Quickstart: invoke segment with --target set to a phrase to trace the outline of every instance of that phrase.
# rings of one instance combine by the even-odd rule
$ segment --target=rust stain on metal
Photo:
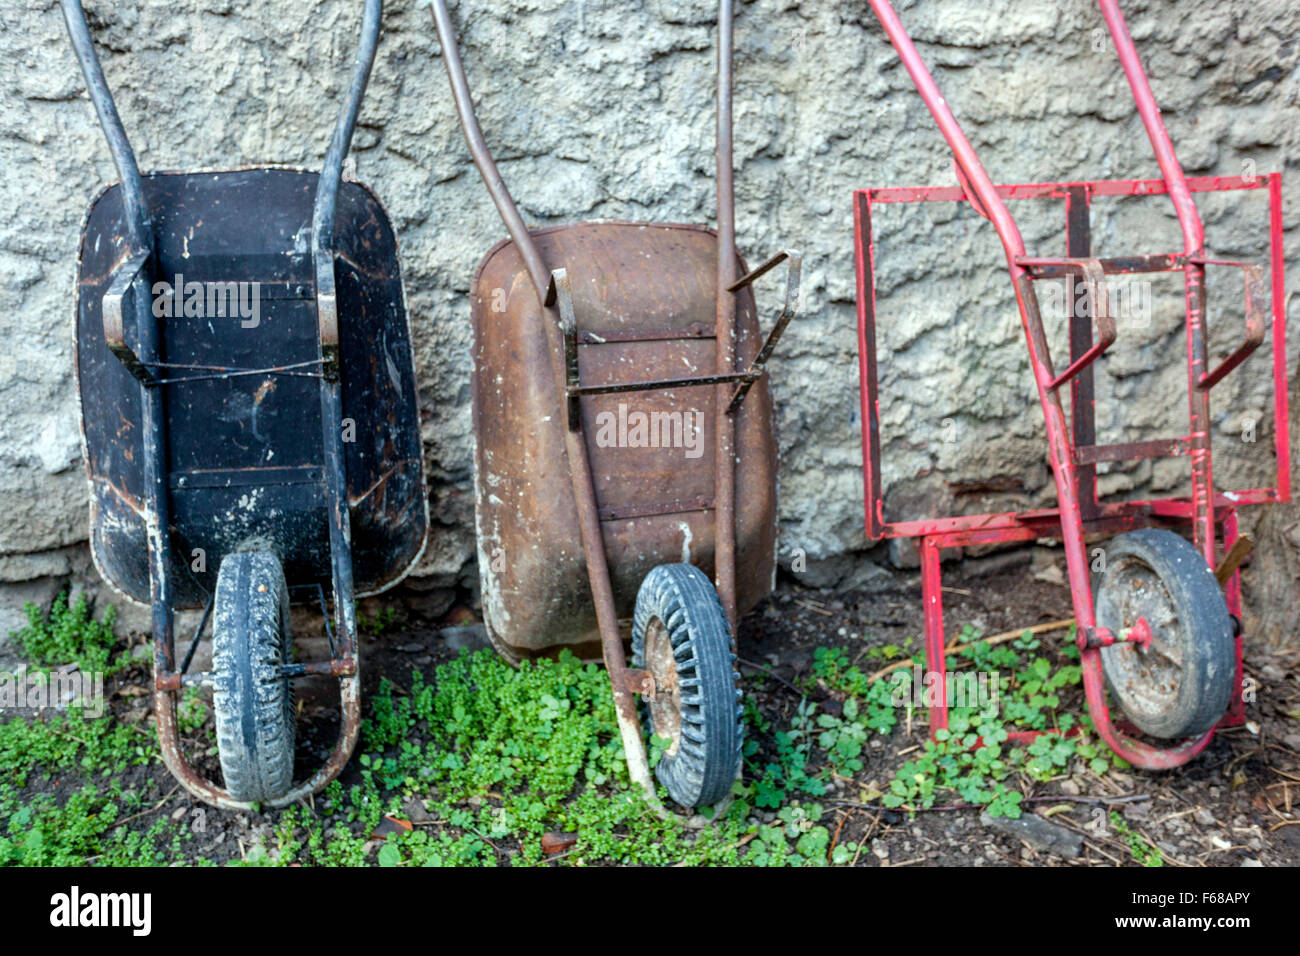
[[[573,497],[567,491],[565,411],[554,380],[546,314],[529,284],[526,268],[512,242],[494,246],[476,272],[471,295],[474,418],[477,437],[476,506],[486,623],[495,640],[518,656],[533,656],[559,645],[588,644],[599,638]],[[530,233],[546,262],[568,267],[580,338],[606,340],[579,349],[581,382],[593,386],[712,373],[717,358],[711,340],[696,333],[713,315],[716,295],[716,238],[710,229],[689,225],[614,222],[581,224]],[[705,388],[582,396],[580,409],[618,616],[630,616],[641,580],[657,563],[688,560],[712,575],[714,556],[714,469],[711,453],[688,458],[684,448],[603,446],[596,440],[599,421],[618,421],[620,403],[663,422],[697,414],[705,449],[717,436],[717,404]],[[762,378],[736,413],[737,550],[747,558],[737,569],[740,609],[743,614],[768,592],[774,568],[776,447],[772,433],[770,388]],[[737,292],[737,357],[745,365],[757,355],[762,341],[752,291],[746,286]],[[642,337],[648,327],[659,331],[653,341]],[[675,328],[686,330],[680,339],[666,337]]]

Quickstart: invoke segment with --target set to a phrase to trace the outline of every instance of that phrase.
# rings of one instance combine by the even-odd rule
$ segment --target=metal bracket
[[[130,346],[126,343],[124,313],[124,300],[139,278],[149,257],[148,252],[138,252],[130,257],[114,272],[101,304],[103,326],[107,347],[123,364],[132,376],[147,386],[156,384],[153,377]]]
[[[1110,313],[1110,305],[1104,277],[1105,271],[1102,261],[1094,258],[1036,258],[1017,256],[1015,262],[1025,268],[1032,278],[1044,278],[1048,269],[1081,273],[1087,290],[1089,314],[1098,330],[1099,338],[1093,345],[1050,383],[1049,388],[1055,390],[1069,381],[1090,365],[1114,343],[1117,333],[1115,319]]]
[[[728,415],[734,414],[754,383],[763,374],[764,368],[785,329],[798,310],[802,259],[801,254],[794,250],[783,250],[755,269],[740,278],[728,288],[728,292],[735,292],[744,286],[749,285],[783,261],[788,260],[785,299],[783,308],[765,342],[748,370],[735,390],[727,410]]]
[[[557,307],[564,346],[565,376],[566,420],[568,428],[573,431],[581,430],[581,417],[579,400],[581,396],[702,386],[742,381],[745,373],[648,381],[592,386],[580,385],[578,354],[578,336],[570,281],[565,268],[553,269],[544,304]]]
[[[322,362],[322,373],[328,381],[337,381],[339,372],[339,332],[337,300],[335,286],[333,254],[326,249],[317,254],[314,266],[316,281],[316,304],[318,331]]]
[[[1203,259],[1194,257],[1187,261],[1201,265],[1219,265],[1239,268],[1243,270],[1245,293],[1245,317],[1246,331],[1243,343],[1211,372],[1202,374],[1196,383],[1196,390],[1203,391],[1210,389],[1239,365],[1262,344],[1265,334],[1263,310],[1260,300],[1260,290],[1264,283],[1262,267],[1258,263]]]
[[[622,679],[623,688],[629,693],[643,696],[649,701],[654,701],[657,687],[653,676],[646,670],[628,668],[623,672]]]
[[[731,292],[750,284],[784,261],[789,260],[784,307],[767,339],[746,372],[590,386],[580,384],[578,353],[579,337],[572,297],[571,282],[564,268],[553,269],[544,304],[557,308],[564,345],[566,418],[569,429],[575,431],[581,429],[580,396],[716,385],[730,383],[737,384],[726,413],[733,414],[753,384],[762,374],[767,361],[797,309],[802,258],[796,251],[787,250],[779,253],[739,279],[727,289]]]
[[[552,270],[552,279],[548,304],[558,305],[560,327],[564,343],[567,405],[566,420],[570,430],[579,430],[581,426],[579,395],[579,366],[577,342],[576,316],[572,300],[571,283],[565,268]]]

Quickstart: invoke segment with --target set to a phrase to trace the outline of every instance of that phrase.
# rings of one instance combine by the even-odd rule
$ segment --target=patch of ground
[[[922,750],[929,735],[924,710],[903,714],[890,734],[872,734],[864,743],[861,769],[846,775],[829,772],[825,752],[813,747],[810,770],[826,779],[826,792],[815,798],[831,840],[826,856],[837,846],[854,848],[837,862],[859,865],[1134,865],[1137,848],[1157,848],[1165,866],[1297,865],[1300,856],[1300,742],[1300,650],[1270,648],[1247,638],[1247,673],[1257,686],[1247,725],[1221,731],[1199,757],[1180,769],[1157,773],[1128,768],[1094,774],[1079,760],[1046,781],[1012,777],[1024,797],[1021,807],[1082,838],[1078,856],[1068,860],[981,820],[981,813],[954,794],[940,794],[933,807],[914,814],[881,802],[895,774]],[[817,649],[840,649],[866,673],[882,665],[881,649],[891,646],[904,656],[921,651],[922,619],[917,575],[899,573],[874,580],[872,592],[847,593],[810,590],[788,581],[742,622],[739,649],[746,690],[758,717],[775,731],[792,726],[802,706],[838,718],[845,709],[845,695],[816,676]],[[141,757],[113,780],[131,796],[119,806],[117,824],[141,835],[168,826],[184,835],[163,858],[184,863],[199,859],[220,864],[245,858],[253,847],[272,845],[283,814],[229,814],[206,807],[182,793],[146,745],[153,728],[145,639],[137,637],[131,651],[137,662],[110,681],[112,720],[137,737]],[[989,562],[945,569],[947,631],[951,639],[967,624],[988,636],[1071,616],[1069,590],[1021,563]],[[407,626],[400,614],[384,617],[381,636],[363,636],[363,684],[368,701],[387,680],[398,700],[419,680],[432,685],[438,667],[481,643],[462,611],[451,626]],[[321,762],[333,744],[337,722],[328,685],[303,688],[299,696],[298,774]],[[46,777],[34,773],[22,789],[23,802],[45,794],[60,806],[87,781],[103,786],[103,779],[69,766]],[[189,726],[184,744],[204,772],[219,778],[210,720]],[[507,864],[519,850],[510,835],[487,840],[494,861]],[[361,783],[370,771],[353,758],[341,778],[344,791]],[[765,827],[781,822],[779,807],[753,807],[752,821]],[[1059,710],[1083,714],[1082,698],[1076,687],[1063,690]],[[1044,647],[1065,647],[1067,630],[1042,634]],[[384,842],[371,838],[359,852],[372,863]],[[403,815],[414,819],[424,812],[420,800],[406,800]],[[774,744],[769,732],[754,759],[761,763]]]
[[[894,865],[1075,865],[1133,863],[1127,843],[1109,820],[1110,809],[1118,810],[1130,829],[1161,849],[1165,865],[1297,865],[1300,861],[1300,816],[1291,810],[1300,803],[1300,650],[1271,648],[1246,638],[1246,674],[1256,682],[1256,702],[1247,706],[1248,725],[1220,730],[1203,753],[1182,768],[1157,773],[1136,769],[1081,779],[1076,775],[1026,787],[1025,795],[1040,812],[1077,798],[1148,795],[1150,799],[1111,805],[1079,803],[1052,813],[1050,820],[1085,835],[1082,855],[1069,863],[981,825],[978,810],[935,810],[910,816],[894,809],[834,808],[842,839],[868,843],[876,863]],[[741,657],[796,685],[810,669],[817,646],[838,646],[860,660],[874,644],[913,641],[909,648],[920,652],[923,626],[918,577],[896,575],[889,585],[871,593],[839,594],[785,586],[741,628]],[[1033,578],[1022,566],[987,574],[945,568],[945,625],[950,638],[966,623],[977,627],[985,636],[1073,616],[1068,588]],[[908,728],[902,724],[889,736],[870,739],[865,770],[852,781],[834,781],[843,800],[857,802],[854,792],[880,788],[929,736],[924,713]],[[770,680],[754,691],[765,713],[788,722],[801,698],[783,684]],[[1062,707],[1083,713],[1082,695],[1076,692]],[[1043,635],[1044,644],[1064,644],[1065,630]]]

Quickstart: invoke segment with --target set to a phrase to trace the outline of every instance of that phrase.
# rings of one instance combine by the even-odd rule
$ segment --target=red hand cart
[[[994,186],[888,0],[869,1],[952,151],[960,185],[936,188],[859,190],[855,195],[857,289],[867,538],[919,538],[929,694],[941,703],[930,711],[931,734],[948,725],[940,554],[945,548],[1060,537],[1064,544],[1088,709],[1098,733],[1116,753],[1139,767],[1166,768],[1184,764],[1206,746],[1217,726],[1243,723],[1239,562],[1245,549],[1235,547],[1239,506],[1290,501],[1290,485],[1280,175],[1188,179],[1180,166],[1116,0],[1099,3],[1161,170],[1159,180],[1090,181]],[[965,201],[992,223],[1004,248],[1046,428],[1059,506],[1031,511],[954,516],[912,522],[884,519],[877,386],[875,272],[872,209],[881,203]],[[1190,427],[1187,436],[1119,444],[1096,443],[1093,364],[1117,339],[1105,284],[1109,275],[1182,271],[1185,283],[1187,387]],[[1216,492],[1212,478],[1209,390],[1243,362],[1265,339],[1265,270],[1256,263],[1209,259],[1194,193],[1254,191],[1268,193],[1276,469],[1274,487]],[[1184,241],[1181,252],[1099,259],[1090,252],[1090,204],[1095,198],[1163,195],[1173,202]],[[1187,456],[1191,467],[1191,495],[1135,501],[1099,501],[1096,465],[1105,462]],[[1246,333],[1240,345],[1216,366],[1207,354],[1206,267],[1238,268],[1244,277]],[[1049,258],[1029,256],[1006,200],[1062,199],[1066,216],[1066,256]],[[1059,374],[1052,361],[1034,283],[1043,279],[1083,280],[1086,308],[1070,308],[1070,361]],[[1094,596],[1085,538],[1097,534],[1119,535],[1108,543],[1106,567]],[[1113,720],[1107,702],[1107,687],[1129,717],[1122,726]],[[1072,415],[1068,424],[1059,393],[1069,385]],[[1192,543],[1169,529],[1191,522]],[[1220,563],[1219,526],[1228,555]]]

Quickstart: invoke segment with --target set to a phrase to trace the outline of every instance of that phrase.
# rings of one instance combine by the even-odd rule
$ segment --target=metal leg
[[[948,728],[948,714],[946,688],[946,646],[944,630],[940,548],[933,538],[926,536],[919,540],[922,581],[922,593],[925,635],[926,669],[924,677],[925,694],[927,699],[937,698],[937,703],[929,707],[929,725],[932,738],[938,730]]]
[[[1071,424],[1073,443],[1076,448],[1090,446],[1095,443],[1095,399],[1094,368],[1087,366],[1071,379]],[[1089,197],[1086,188],[1076,186],[1068,189],[1066,199],[1067,233],[1066,256],[1083,259],[1091,257]],[[1092,347],[1092,316],[1079,314],[1078,279],[1072,275],[1066,278],[1068,291],[1071,365],[1083,357]],[[1080,509],[1085,520],[1095,519],[1100,511],[1097,496],[1096,464],[1091,463],[1079,466],[1078,477]]]
[[[1189,416],[1189,438],[1191,469],[1191,492],[1194,512],[1193,525],[1193,541],[1212,569],[1215,565],[1216,559],[1209,397],[1208,391],[1198,387],[1201,377],[1208,371],[1205,319],[1205,268],[1201,265],[1189,263],[1185,270],[1186,330],[1188,369]]]

